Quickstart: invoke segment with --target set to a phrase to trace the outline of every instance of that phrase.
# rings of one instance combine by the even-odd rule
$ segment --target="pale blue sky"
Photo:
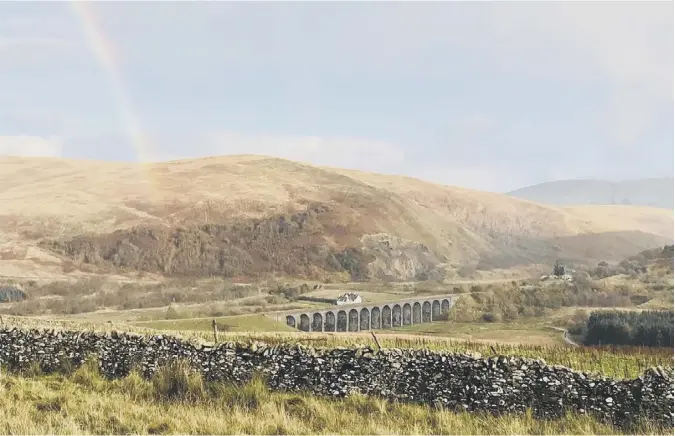
[[[46,155],[105,160],[165,159],[223,154],[261,153],[319,164],[414,176],[436,182],[501,192],[538,182],[569,178],[626,179],[673,176],[673,2],[604,2],[322,3],[115,2],[90,4],[90,14],[96,21],[120,78],[118,90],[70,3],[0,2],[0,154]],[[132,120],[147,137],[142,154],[131,139]],[[126,99],[127,111],[118,103]]]

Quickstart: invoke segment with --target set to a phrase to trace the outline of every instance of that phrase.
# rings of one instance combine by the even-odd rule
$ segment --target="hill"
[[[438,185],[410,178],[312,166],[264,156],[229,156],[146,164],[82,161],[46,158],[0,158],[0,274],[8,276],[56,276],[65,272],[78,275],[78,270],[125,274],[131,271],[198,276],[264,276],[271,273],[318,278],[410,280],[441,277],[469,264],[488,269],[566,259],[591,262],[621,259],[636,252],[673,241],[673,211],[635,206],[593,206],[555,207],[522,200],[505,195]]]
[[[586,204],[609,205],[617,204],[658,207],[673,210],[674,182],[673,178],[651,178],[618,182],[614,182],[598,180],[565,180],[543,183],[508,192],[510,196],[541,203],[559,205],[579,205]]]

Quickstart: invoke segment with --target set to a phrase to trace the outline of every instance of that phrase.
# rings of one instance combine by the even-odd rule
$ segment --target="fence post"
[[[216,321],[215,320],[212,320],[212,325],[214,337],[214,344],[215,346],[218,342],[218,330]]]
[[[382,348],[374,332],[372,331],[371,330],[371,334],[377,345],[379,350],[383,349]]]

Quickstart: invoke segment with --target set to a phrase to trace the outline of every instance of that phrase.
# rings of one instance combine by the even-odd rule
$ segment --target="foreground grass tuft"
[[[191,368],[188,363],[182,360],[173,360],[166,365],[160,368],[154,375],[151,380],[155,400],[195,402],[203,400],[207,397],[206,387],[204,382],[202,376]]]
[[[481,414],[457,413],[416,405],[392,403],[381,399],[355,395],[342,400],[322,398],[294,393],[270,392],[260,377],[241,387],[217,383],[206,383],[183,362],[175,362],[159,370],[151,380],[145,380],[135,372],[125,378],[111,381],[104,380],[99,374],[94,360],[68,375],[1,376],[0,381],[0,434],[620,434],[621,430],[598,422],[590,417],[570,414],[559,420],[543,421],[534,419],[531,414],[498,417]],[[655,428],[646,423],[639,428],[629,430],[628,434],[672,434],[672,429]]]

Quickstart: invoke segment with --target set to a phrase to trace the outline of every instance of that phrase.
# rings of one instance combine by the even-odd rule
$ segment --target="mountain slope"
[[[508,192],[507,194],[518,198],[546,204],[565,205],[579,205],[586,204],[609,205],[615,204],[645,206],[673,209],[674,182],[673,178],[654,178],[617,182],[597,180],[566,180],[543,183]]]
[[[561,258],[595,261],[597,257],[608,260],[673,240],[673,214],[670,210],[624,206],[552,207],[501,195],[433,184],[416,179],[318,167],[263,156],[229,156],[141,165],[37,158],[0,158],[0,274],[44,274],[68,259],[76,265],[114,272],[137,270],[179,275],[259,276],[272,273],[323,278],[327,274],[346,274],[357,280],[372,277],[406,279],[437,277],[441,268],[481,263],[490,268],[550,261]]]

